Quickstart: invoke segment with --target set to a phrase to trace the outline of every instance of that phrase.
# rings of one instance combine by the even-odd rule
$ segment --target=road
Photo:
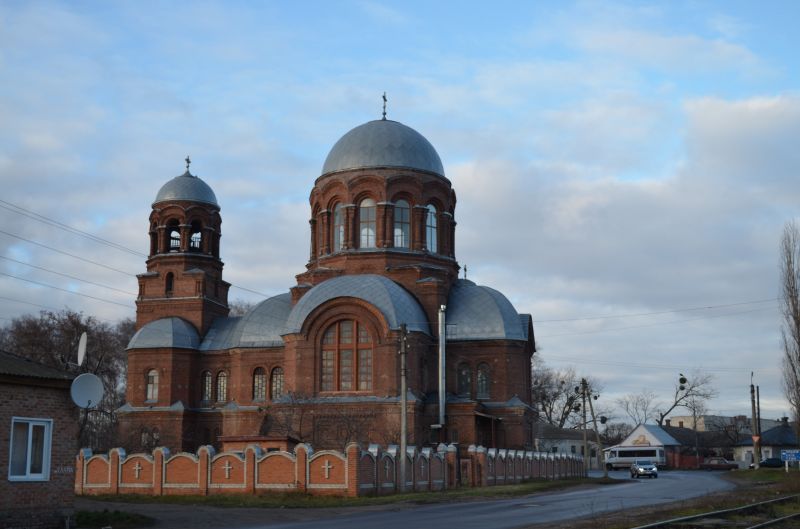
[[[364,508],[330,509],[229,509],[206,507],[148,504],[131,504],[96,502],[80,498],[77,503],[79,509],[114,509],[145,514],[155,517],[159,522],[155,527],[168,527],[176,529],[351,529],[355,527],[379,527],[383,529],[438,529],[456,526],[462,529],[481,529],[486,528],[511,529],[539,523],[550,523],[612,511],[678,501],[733,488],[731,484],[721,478],[722,473],[681,471],[662,472],[658,479],[627,480],[627,471],[611,472],[612,477],[627,481],[621,485],[597,486],[509,499],[472,501],[429,505],[389,505]]]

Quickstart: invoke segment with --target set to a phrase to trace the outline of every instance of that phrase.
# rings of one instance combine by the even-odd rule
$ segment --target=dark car
[[[651,460],[635,460],[630,469],[631,478],[638,478],[642,476],[647,476],[653,478],[658,478],[657,466]]]
[[[729,461],[722,457],[712,457],[705,460],[705,462],[700,465],[700,468],[706,470],[728,470],[739,469],[738,464],[732,461]]]
[[[771,457],[772,458],[767,458],[760,461],[759,466],[769,468],[784,468],[785,462],[779,458]],[[754,468],[755,466],[754,464],[750,464],[750,468]]]

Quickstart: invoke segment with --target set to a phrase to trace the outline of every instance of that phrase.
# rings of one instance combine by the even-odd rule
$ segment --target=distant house
[[[749,436],[752,432],[752,423],[750,417],[743,415],[732,416],[710,415],[698,415],[696,418],[690,415],[686,416],[677,416],[675,415],[666,420],[666,426],[672,426],[684,428],[695,429],[699,431],[724,431]],[[768,419],[761,419],[761,430],[763,431],[779,425],[781,421]],[[697,425],[696,429],[694,424],[696,419]]]
[[[3,527],[44,529],[65,527],[65,518],[73,514],[74,467],[77,450],[77,410],[70,398],[70,384],[73,376],[63,371],[36,363],[0,350],[0,521]]]
[[[583,440],[584,430],[563,428],[544,423],[539,423],[537,427],[535,443],[535,450],[542,452],[563,453],[584,455]],[[590,468],[598,468],[597,453],[597,445],[594,430],[587,430],[586,433],[590,456]]]
[[[789,422],[787,417],[784,417],[778,426],[762,431],[761,438],[761,458],[780,457],[782,449],[798,449],[798,437],[796,431]],[[748,463],[752,463],[754,458],[753,453],[753,442],[752,438],[745,438],[738,443],[734,451],[736,460]]]
[[[716,456],[733,459],[734,445],[737,439],[733,437],[730,431],[722,430],[700,430],[696,431],[690,428],[671,426],[662,426],[663,430],[679,442],[680,446],[675,449],[676,458],[672,466],[679,468],[698,468],[705,458]]]
[[[605,449],[606,459],[608,461],[610,457],[620,457],[624,459],[626,454],[633,449],[648,450],[652,449],[654,453],[649,458],[661,459],[658,455],[659,451],[663,451],[666,465],[672,467],[680,467],[680,443],[672,437],[663,429],[656,425],[640,424],[619,444]]]

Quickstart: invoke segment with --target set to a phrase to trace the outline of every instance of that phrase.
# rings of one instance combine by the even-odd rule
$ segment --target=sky
[[[388,117],[415,128],[435,146],[457,194],[456,256],[472,281],[501,290],[520,312],[532,314],[539,355],[547,366],[593,376],[605,408],[624,395],[649,390],[667,401],[680,373],[711,373],[719,396],[708,403],[709,413],[750,415],[750,376],[760,388],[763,418],[777,418],[790,412],[781,387],[779,243],[784,224],[799,214],[800,42],[796,28],[800,7],[796,2],[452,2],[344,0],[337,2],[58,2],[0,1],[0,326],[24,314],[68,308],[111,322],[135,315],[136,274],[145,271],[149,208],[160,186],[184,171],[184,157],[191,155],[191,171],[213,187],[222,209],[222,254],[233,300],[252,302],[289,290],[308,259],[309,192],[333,143],[351,128],[381,116],[382,93],[388,96]],[[115,243],[116,248],[66,230],[66,226]]]

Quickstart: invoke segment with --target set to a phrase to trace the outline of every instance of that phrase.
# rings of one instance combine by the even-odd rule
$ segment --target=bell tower
[[[220,258],[221,218],[220,209],[213,190],[202,180],[188,171],[191,161],[187,155],[185,173],[170,180],[160,189],[152,206],[149,231],[150,243],[149,257],[146,262],[147,272],[138,275],[139,291],[137,299],[137,329],[152,321],[168,317],[179,317],[193,324],[201,337],[205,334],[214,318],[228,316],[228,284],[222,278],[223,263]]]

